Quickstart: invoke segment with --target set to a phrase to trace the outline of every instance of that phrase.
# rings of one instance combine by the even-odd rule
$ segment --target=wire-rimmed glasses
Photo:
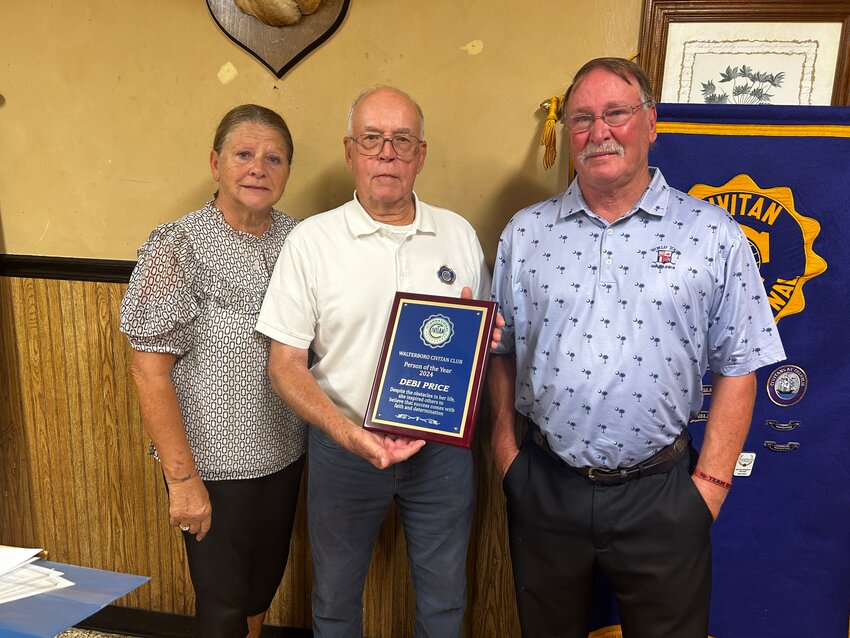
[[[606,110],[600,115],[594,115],[586,113],[580,113],[570,116],[565,119],[565,124],[570,131],[574,133],[581,133],[590,130],[597,119],[602,119],[604,123],[610,127],[619,127],[625,125],[632,117],[637,109],[647,104],[652,104],[653,100],[648,100],[634,106],[626,105],[613,107]]]

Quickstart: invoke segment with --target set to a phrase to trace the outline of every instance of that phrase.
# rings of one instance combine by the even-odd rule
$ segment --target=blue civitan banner
[[[462,438],[471,404],[476,366],[479,358],[481,339],[486,326],[486,312],[479,306],[406,299],[399,304],[390,338],[371,419],[373,423],[397,426],[416,431],[435,433]]]

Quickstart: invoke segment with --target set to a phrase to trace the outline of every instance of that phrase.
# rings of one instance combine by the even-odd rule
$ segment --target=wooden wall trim
[[[168,525],[168,500],[158,463],[147,454],[148,440],[140,421],[138,402],[130,374],[131,349],[117,325],[126,283],[45,279],[46,268],[40,277],[0,276],[0,465],[0,543],[49,549],[53,560],[97,568],[151,576],[151,581],[115,602],[120,606],[188,616],[194,612],[194,594],[187,570],[181,533]],[[491,458],[488,417],[483,414],[473,447],[478,500],[468,555],[468,602],[464,633],[467,638],[511,638],[519,635],[506,531],[507,525],[501,478]],[[414,598],[402,527],[393,506],[379,533],[365,586],[363,634],[380,638],[413,636]],[[311,624],[310,594],[312,577],[306,518],[305,487],[303,483],[287,569],[266,621],[279,626],[308,629]],[[66,270],[76,278],[94,271]],[[76,266],[84,260],[62,260]]]
[[[128,283],[136,262],[127,260],[115,260],[8,254],[0,254],[0,276],[63,280],[120,283]]]

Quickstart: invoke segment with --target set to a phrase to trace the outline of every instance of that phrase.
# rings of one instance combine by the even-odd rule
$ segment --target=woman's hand
[[[169,519],[170,525],[195,534],[197,540],[201,541],[211,527],[211,506],[207,490],[197,472],[186,434],[179,403],[171,377],[176,358],[173,354],[135,351],[131,370],[137,389],[143,424],[155,446],[162,465],[163,474],[169,489]]]
[[[169,521],[172,526],[195,535],[197,541],[201,541],[209,530],[211,526],[212,509],[207,490],[202,480],[197,475],[185,481],[169,483]]]

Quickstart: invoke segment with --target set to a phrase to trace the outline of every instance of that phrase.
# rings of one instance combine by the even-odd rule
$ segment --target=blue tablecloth
[[[52,638],[66,629],[92,615],[116,599],[126,594],[148,581],[149,577],[126,574],[46,561],[38,561],[34,564],[62,572],[65,578],[73,582],[73,586],[3,604],[0,604],[0,638]]]

